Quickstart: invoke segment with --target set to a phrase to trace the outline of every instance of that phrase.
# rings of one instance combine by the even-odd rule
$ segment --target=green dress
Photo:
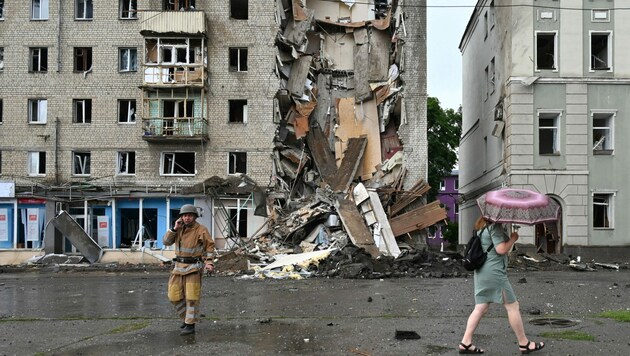
[[[496,249],[492,248],[488,254],[487,260],[482,267],[474,272],[475,304],[494,303],[513,303],[517,300],[512,287],[507,276],[507,255],[501,255],[497,254]],[[492,242],[496,246],[510,238],[504,231],[501,224],[490,224],[480,232],[480,236],[483,247],[486,251]],[[502,297],[505,296],[505,301]]]

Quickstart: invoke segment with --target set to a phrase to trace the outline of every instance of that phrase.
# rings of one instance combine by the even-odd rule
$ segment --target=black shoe
[[[180,325],[180,329],[186,328],[185,327],[187,324],[184,322]]]
[[[185,324],[185,325],[180,333],[180,335],[187,335],[194,334],[195,332],[195,324]]]

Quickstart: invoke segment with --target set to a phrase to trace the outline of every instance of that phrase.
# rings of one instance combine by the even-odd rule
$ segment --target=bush
[[[457,250],[458,243],[459,239],[459,227],[457,222],[450,222],[445,226],[443,234],[444,239],[448,242],[448,249],[453,251]]]

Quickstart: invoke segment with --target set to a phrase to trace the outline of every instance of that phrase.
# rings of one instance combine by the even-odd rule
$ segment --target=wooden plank
[[[328,142],[319,125],[312,126],[307,135],[307,143],[316,166],[321,177],[326,183],[332,182],[337,172],[337,167],[335,163],[335,156],[328,146]]]
[[[427,182],[422,179],[415,183],[413,187],[408,191],[402,191],[401,195],[394,204],[393,203],[390,209],[390,217],[397,215],[400,211],[412,203],[431,189]]]
[[[304,95],[304,89],[306,84],[306,80],[309,72],[312,60],[312,56],[306,55],[294,61],[291,66],[291,72],[287,84],[287,88],[290,94],[295,97],[300,98]]]
[[[370,190],[368,192],[373,211],[380,226],[381,231],[380,232],[382,239],[388,254],[394,257],[398,257],[401,252],[399,248],[392,230],[387,216],[385,212],[377,192]]]
[[[447,218],[446,210],[440,206],[440,201],[434,201],[404,214],[398,216],[389,220],[390,225],[394,236],[398,236],[417,230],[423,229]]]
[[[347,233],[351,241],[357,246],[364,249],[374,257],[378,257],[380,253],[374,242],[374,241],[369,229],[365,223],[362,216],[353,202],[347,199],[339,198],[336,202],[337,211]]]
[[[348,146],[344,154],[342,161],[332,182],[330,182],[331,189],[335,191],[346,191],[354,178],[360,165],[367,143],[367,137],[363,136],[359,138],[351,138],[348,143]]]

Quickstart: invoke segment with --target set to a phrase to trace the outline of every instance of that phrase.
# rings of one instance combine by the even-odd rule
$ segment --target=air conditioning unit
[[[497,106],[499,107],[495,107],[494,112],[494,121],[503,120],[503,110],[502,106]]]
[[[493,129],[492,134],[493,136],[498,138],[502,137],[503,130],[505,125],[504,122],[500,121],[496,122],[495,121],[495,125]]]

